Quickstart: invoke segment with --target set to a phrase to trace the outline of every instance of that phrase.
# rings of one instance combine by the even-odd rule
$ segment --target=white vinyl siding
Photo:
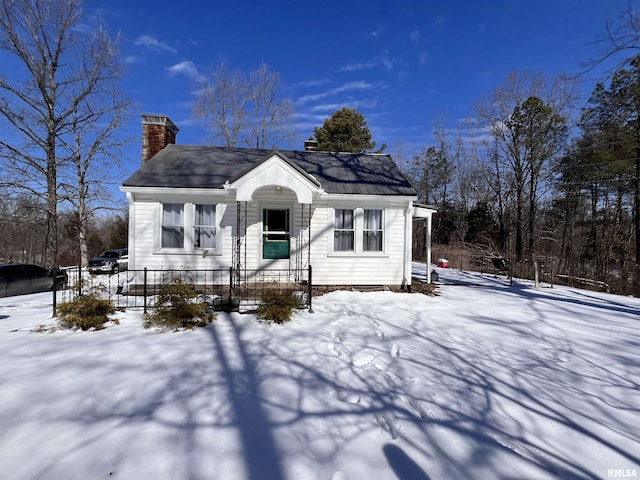
[[[405,272],[404,238],[406,203],[398,202],[385,204],[381,202],[372,207],[368,205],[357,206],[357,198],[351,206],[356,212],[355,228],[356,232],[356,252],[337,252],[333,249],[334,243],[333,225],[335,217],[335,210],[341,208],[350,208],[341,201],[334,208],[325,202],[315,202],[311,228],[311,264],[313,268],[313,284],[318,285],[401,285]],[[363,244],[364,226],[364,210],[382,210],[382,251],[366,251]],[[361,212],[358,219],[358,208]]]
[[[291,259],[281,261],[293,268],[307,267],[310,261],[313,268],[313,284],[321,285],[400,285],[404,274],[404,244],[406,201],[364,201],[345,199],[335,201],[325,198],[315,199],[311,208],[311,228],[309,249],[308,206],[301,207],[292,191],[284,189],[280,195],[273,189],[264,188],[254,193],[253,203],[241,203],[241,214],[244,218],[242,237],[241,263],[249,270],[260,268],[276,268],[273,264],[261,264],[262,214],[261,207],[283,205],[291,209]],[[168,269],[228,269],[234,261],[237,205],[233,197],[200,195],[196,196],[134,193],[133,198],[134,206],[131,210],[133,220],[130,235],[130,251],[135,248],[133,269]],[[162,249],[161,244],[162,211],[164,204],[184,204],[184,249]],[[334,227],[336,209],[354,210],[354,236],[355,252],[334,252]],[[195,238],[197,225],[204,226],[197,219],[197,205],[216,205],[215,221],[216,225],[215,248],[198,248]],[[365,231],[381,231],[365,220],[365,210],[381,211],[382,250],[365,250],[364,239]],[[304,208],[304,222],[301,214]]]

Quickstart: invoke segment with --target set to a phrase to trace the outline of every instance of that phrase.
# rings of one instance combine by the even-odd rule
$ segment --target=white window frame
[[[339,203],[328,208],[328,256],[369,257],[384,257],[388,256],[388,220],[389,210],[388,206],[374,205],[363,207]],[[335,210],[354,210],[354,250],[342,251],[335,250]],[[381,225],[382,237],[382,250],[364,250],[364,210],[380,210],[382,213]]]
[[[333,251],[337,253],[345,253],[343,254],[355,253],[356,249],[356,208],[334,208],[332,216],[333,224],[333,231],[332,235],[333,247]],[[346,250],[336,250],[336,238],[335,236],[336,232],[351,232],[353,240],[353,248]],[[336,211],[352,211],[352,223],[351,228],[336,228]]]
[[[385,251],[385,232],[384,213],[384,209],[380,208],[364,208],[363,211],[363,223],[362,238],[363,252],[372,253],[379,253]],[[365,249],[365,235],[371,232],[376,233],[377,231],[380,235],[380,243],[381,248],[374,250],[369,250]],[[380,211],[380,228],[377,229],[367,228],[366,223],[366,211]]]
[[[183,250],[185,243],[185,206],[183,203],[175,202],[165,202],[161,204],[160,233],[160,247],[163,249],[176,249]],[[164,239],[164,234],[165,228],[175,229],[177,228],[181,229],[182,247],[164,247],[163,243]],[[180,215],[182,223],[165,223],[165,205],[173,205],[181,207],[181,211]]]
[[[192,248],[199,251],[209,250],[214,251],[218,250],[218,245],[220,240],[218,236],[219,229],[218,224],[217,204],[198,203],[194,205],[193,227]],[[198,237],[197,230],[199,229],[206,229],[213,232],[215,243],[215,247],[207,247],[197,246],[196,243]],[[212,206],[214,218],[212,224],[200,224],[196,222],[198,216],[197,212],[199,206]]]
[[[169,199],[156,201],[157,209],[156,224],[158,227],[155,234],[154,247],[154,254],[193,254],[222,255],[222,234],[221,222],[225,209],[226,205],[207,201],[183,201],[167,198]],[[163,207],[164,204],[179,204],[183,205],[183,248],[174,248],[162,247]],[[195,246],[195,235],[196,205],[215,205],[215,220],[216,248],[203,248]]]

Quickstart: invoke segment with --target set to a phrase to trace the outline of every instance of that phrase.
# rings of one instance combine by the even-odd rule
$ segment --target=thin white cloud
[[[384,52],[383,54],[377,57],[378,60],[383,66],[386,70],[390,70],[394,68],[394,66],[398,63],[396,59],[395,58],[391,58],[388,56],[388,52]]]
[[[153,51],[160,53],[165,52],[172,53],[176,53],[176,50],[165,42],[162,41],[157,38],[150,35],[142,35],[134,41],[134,45],[141,46]]]
[[[420,64],[424,64],[428,59],[428,53],[424,51],[420,51],[418,55],[418,60]]]
[[[358,71],[375,67],[376,65],[376,61],[372,60],[371,61],[355,63],[350,64],[343,66],[338,70],[348,72]]]
[[[389,70],[395,67],[399,63],[397,59],[389,56],[389,50],[385,50],[371,60],[351,63],[339,68],[339,71],[346,72],[351,72],[374,68],[381,65],[384,69]]]
[[[126,55],[123,60],[125,64],[129,65],[140,64],[144,62],[144,59],[136,55]]]
[[[77,24],[73,27],[73,31],[85,34],[94,35],[96,31],[96,24],[90,25],[88,23],[82,22]]]
[[[297,86],[304,87],[316,87],[332,83],[332,80],[331,80],[327,78],[323,78],[325,79],[321,79],[305,81],[298,83]]]
[[[421,32],[417,30],[415,30],[411,32],[409,36],[412,43],[417,44],[419,41],[421,36]]]
[[[296,104],[302,104],[317,101],[330,96],[348,91],[358,91],[369,90],[373,88],[373,85],[367,82],[363,81],[356,81],[347,83],[335,88],[328,91],[315,94],[306,95],[299,98],[296,102]]]
[[[366,108],[370,109],[378,107],[376,99],[364,99],[362,100],[351,100],[343,102],[339,102],[327,104],[323,104],[312,106],[314,107],[309,108],[309,112],[316,114],[317,113],[322,113],[330,115],[332,113],[345,107],[352,108]]]
[[[330,112],[337,110],[341,107],[341,103],[333,103],[331,104],[324,104],[316,105],[310,108],[309,111],[313,113],[318,112],[323,112],[332,111]]]
[[[191,80],[196,82],[200,82],[204,80],[204,76],[199,73],[197,68],[195,64],[191,61],[183,61],[178,63],[166,68],[166,69],[172,76],[180,74],[184,75]]]

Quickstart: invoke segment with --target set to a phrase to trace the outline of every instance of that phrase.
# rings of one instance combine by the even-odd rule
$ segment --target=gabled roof
[[[288,159],[286,155],[280,151],[274,150],[267,153],[263,158],[252,164],[240,172],[230,179],[229,182],[232,183],[245,175],[263,163],[266,162],[274,156],[277,156],[294,170],[298,172],[312,183],[316,185],[321,186],[320,182],[316,178],[309,174],[294,162]]]
[[[394,162],[390,155],[380,154],[323,152],[317,151],[275,150],[169,144],[126,180],[122,183],[126,187],[210,188],[222,189],[226,181],[232,181],[253,168],[274,154],[278,154],[287,162],[320,184],[326,193],[340,194],[387,195],[416,196],[416,192]]]

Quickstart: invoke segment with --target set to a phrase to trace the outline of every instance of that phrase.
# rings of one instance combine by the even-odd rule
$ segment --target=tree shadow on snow
[[[535,288],[531,281],[522,281],[514,278],[512,283],[507,277],[501,275],[483,274],[477,272],[450,270],[451,275],[447,276],[448,272],[444,269],[440,269],[440,285],[453,285],[511,292],[522,296],[528,299],[546,299],[551,301],[596,308],[606,311],[640,316],[640,310],[613,300],[609,298],[605,298],[592,295],[586,290],[569,287],[560,287],[567,290],[571,295],[562,295],[560,289],[554,289],[548,284],[544,287]]]
[[[256,364],[254,359],[247,350],[240,334],[240,327],[233,321],[233,316],[229,315],[227,320],[231,326],[233,343],[228,345],[224,344],[215,325],[207,329],[213,342],[217,359],[221,365],[230,406],[235,425],[239,434],[243,450],[248,479],[253,480],[283,480],[284,476],[280,462],[280,457],[272,431],[272,427],[263,406],[263,399],[256,371]]]
[[[315,314],[300,314],[303,321],[311,323],[325,317],[327,323],[307,330],[286,325],[266,327],[256,325],[254,318],[224,313],[203,331],[203,340],[179,362],[164,351],[151,355],[153,345],[137,346],[157,383],[135,392],[92,392],[95,398],[78,391],[73,394],[86,399],[81,409],[66,420],[96,425],[78,446],[71,441],[67,451],[60,452],[59,459],[100,440],[102,421],[111,431],[121,425],[158,424],[177,438],[173,462],[182,462],[182,479],[209,478],[194,469],[209,447],[201,432],[237,431],[242,458],[247,480],[285,480],[284,455],[310,467],[317,478],[331,478],[339,458],[357,441],[383,438],[393,441],[371,455],[382,455],[399,480],[429,480],[425,465],[428,458],[431,475],[468,479],[471,472],[491,478],[517,478],[519,473],[504,463],[506,457],[518,466],[570,480],[598,478],[605,472],[594,472],[565,456],[532,427],[545,426],[589,442],[590,450],[605,449],[630,462],[640,463],[640,458],[611,441],[602,428],[635,441],[634,426],[611,419],[599,420],[610,412],[601,408],[612,404],[633,414],[638,409],[631,395],[626,402],[620,391],[638,392],[638,386],[612,370],[594,365],[591,359],[575,351],[568,339],[548,334],[535,335],[528,324],[490,324],[499,330],[490,343],[468,334],[458,325],[430,322],[428,314],[415,310],[415,303],[409,302],[399,318],[408,318],[406,322],[388,321],[395,311],[379,311],[379,304],[369,305],[361,301],[333,305],[327,300]],[[96,371],[125,379],[129,371],[140,376],[140,366],[123,357],[120,362],[96,363]],[[514,329],[504,338],[520,340],[513,344],[501,343],[500,328]],[[52,366],[73,374],[75,366],[71,363]],[[491,322],[470,312],[469,321]],[[465,449],[456,449],[448,440],[464,442]],[[593,378],[579,375],[580,371],[594,372]],[[119,459],[95,459],[110,465]]]

